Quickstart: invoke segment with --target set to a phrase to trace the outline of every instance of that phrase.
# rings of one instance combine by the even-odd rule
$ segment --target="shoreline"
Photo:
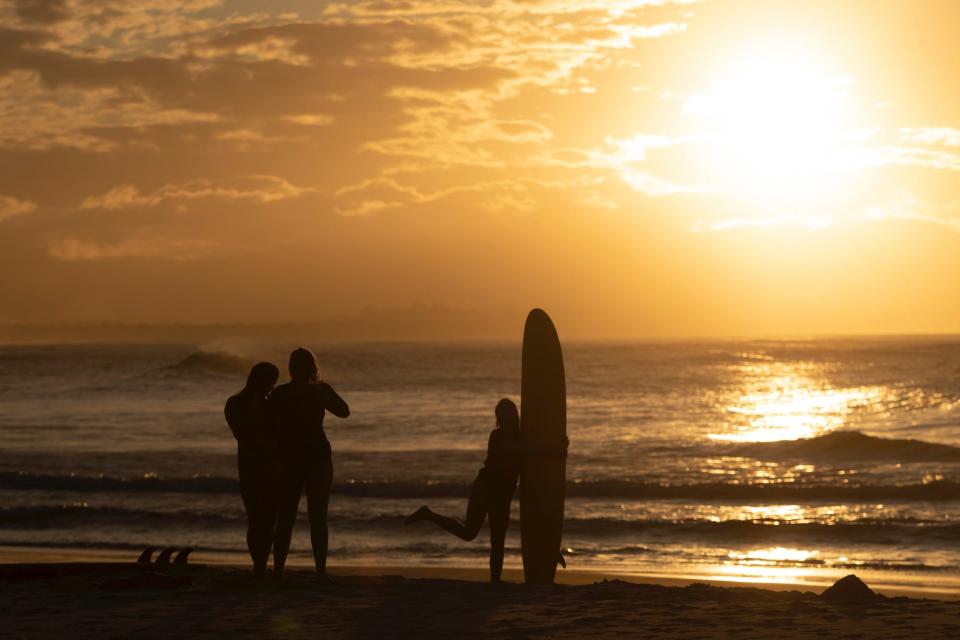
[[[836,581],[854,571],[837,571],[835,577],[814,581],[760,581],[735,577],[725,578],[678,572],[651,573],[596,569],[558,569],[556,584],[568,586],[586,586],[608,581],[615,581],[639,585],[656,585],[673,588],[682,588],[697,584],[721,588],[749,588],[777,592],[820,593]],[[415,580],[450,580],[485,583],[490,579],[487,566],[464,566],[357,563],[330,563],[330,575],[371,578],[392,576]],[[10,546],[0,545],[0,566],[32,564],[105,563],[132,563],[138,554],[134,551],[90,548]],[[872,582],[865,578],[865,582],[877,593],[889,597],[951,601],[960,601],[960,591],[932,584],[929,588],[908,587]],[[190,555],[190,566],[200,566],[244,572],[250,568],[239,554],[196,552]],[[296,573],[307,572],[312,568],[312,560],[290,557],[288,569]],[[504,582],[519,584],[523,582],[522,568],[508,566],[503,569]]]
[[[604,637],[785,639],[818,640],[825,638],[926,638],[942,640],[960,628],[960,601],[878,597],[862,586],[835,595],[739,586],[667,586],[614,579],[590,583],[587,572],[576,572],[586,583],[549,586],[484,583],[484,569],[420,568],[416,577],[398,575],[399,567],[340,567],[332,571],[333,585],[318,582],[309,568],[289,569],[281,580],[254,578],[248,569],[229,565],[157,565],[94,562],[88,563],[0,564],[0,626],[11,638],[174,638],[424,638],[565,638]]]

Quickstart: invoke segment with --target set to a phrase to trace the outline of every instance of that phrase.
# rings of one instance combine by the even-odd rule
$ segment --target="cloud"
[[[960,146],[960,129],[945,127],[925,127],[921,128],[904,128],[900,130],[902,140],[906,142],[921,144],[934,145],[940,144],[948,146]]]
[[[472,199],[481,194],[477,205],[489,211],[529,212],[536,208],[537,202],[532,193],[533,188],[549,188],[554,185],[542,180],[518,178],[462,184],[432,191],[422,191],[406,185],[391,177],[381,176],[339,189],[336,194],[338,204],[335,211],[346,216],[364,216],[387,209],[430,204],[458,195],[468,194]]]
[[[3,111],[17,111],[0,126],[0,146],[38,150],[64,146],[104,153],[141,140],[144,128],[191,122],[219,123],[207,135],[251,149],[268,144],[310,144],[309,135],[289,136],[266,133],[265,117],[300,125],[324,126],[364,114],[369,126],[352,130],[358,146],[402,161],[416,158],[444,164],[497,165],[487,144],[544,144],[552,138],[551,128],[538,117],[501,117],[497,106],[528,87],[591,89],[576,72],[607,65],[606,51],[630,48],[635,40],[660,38],[683,31],[684,23],[668,21],[649,23],[638,13],[647,7],[664,5],[660,0],[576,3],[495,1],[491,4],[376,2],[328,5],[314,21],[272,10],[242,14],[218,10],[217,0],[146,1],[137,3],[103,0],[96,2],[49,5],[59,20],[43,32],[28,28],[4,30],[0,43],[0,71],[8,71],[5,95],[18,96]],[[397,125],[391,135],[379,135],[377,121]],[[119,128],[131,129],[132,136],[107,135]],[[23,3],[23,11],[37,11],[41,3]]]
[[[158,41],[175,39],[196,32],[207,31],[222,21],[202,14],[223,4],[222,0],[139,0],[135,3],[124,0],[83,0],[77,1],[53,0],[14,0],[14,10],[10,20],[16,19],[23,25],[42,25],[55,36],[58,42],[56,48],[62,50],[76,48],[99,52],[102,56],[123,51],[129,54],[131,50],[155,48]],[[250,20],[248,16],[235,15],[226,22]]]
[[[729,218],[711,222],[697,221],[691,230],[695,233],[699,233],[707,231],[718,232],[740,229],[769,229],[780,226],[790,226],[813,231],[818,231],[829,228],[834,222],[830,216],[819,216],[815,215],[797,216],[785,216],[762,217],[752,218]]]
[[[644,171],[628,167],[623,167],[620,172],[621,178],[633,189],[652,197],[676,195],[674,194],[697,192],[699,188],[684,185],[666,178]]]
[[[535,211],[540,204],[540,197],[545,198],[550,193],[559,194],[562,199],[576,193],[581,204],[591,208],[615,209],[615,204],[598,196],[596,188],[604,179],[581,175],[570,178],[548,179],[520,176],[495,180],[456,183],[448,187],[430,190],[420,189],[404,184],[393,176],[381,176],[343,187],[335,192],[336,212],[346,216],[367,215],[387,209],[406,208],[437,203],[460,196],[464,202],[457,201],[457,205],[473,206],[488,212],[525,213]]]
[[[233,29],[209,39],[200,49],[207,53],[255,54],[258,48],[268,50],[279,47],[286,48],[293,64],[304,64],[309,61],[326,61],[332,56],[340,56],[357,63],[364,60],[381,60],[399,51],[422,52],[446,49],[454,33],[428,22],[419,23],[399,20],[365,22],[299,22],[259,27]]]
[[[27,23],[48,24],[60,22],[66,19],[70,14],[67,0],[14,0],[14,6],[16,14],[21,20]]]
[[[209,252],[215,245],[209,242],[194,240],[172,240],[160,237],[136,237],[112,243],[105,243],[74,237],[67,237],[53,241],[48,248],[48,255],[54,259],[67,262],[88,261],[122,258],[155,258],[178,261],[195,259]]]
[[[661,0],[584,0],[579,2],[498,0],[481,3],[376,0],[311,6],[285,5],[241,11],[218,0],[47,2],[21,0],[9,6],[0,45],[0,150],[55,153],[64,148],[116,158],[126,153],[159,168],[152,191],[142,186],[142,175],[117,175],[114,189],[80,199],[83,210],[152,207],[174,201],[181,205],[202,198],[267,202],[291,198],[308,190],[331,195],[340,213],[360,214],[426,204],[455,193],[482,194],[477,208],[533,209],[541,192],[571,189],[570,201],[608,208],[616,205],[611,176],[643,196],[656,197],[700,191],[710,181],[683,168],[679,157],[703,142],[689,131],[657,132],[657,124],[673,123],[684,101],[659,101],[663,78],[642,75],[656,63],[654,47],[666,46],[678,60],[697,17],[690,3]],[[955,170],[960,162],[948,147],[956,146],[958,131],[947,127],[906,128],[885,147],[868,147],[843,157],[850,171],[892,163]],[[311,184],[231,184],[227,181],[194,180],[170,167],[189,158],[204,167],[236,163],[235,172],[293,175],[294,164],[314,157],[323,168]],[[523,175],[525,193],[483,192],[490,185],[503,185]],[[605,128],[597,122],[618,109],[609,105],[632,100]],[[672,87],[693,101],[706,87]],[[674,111],[655,124],[644,117],[657,108]],[[623,119],[643,119],[645,131],[632,134]],[[631,91],[638,81],[651,89],[643,96]],[[455,172],[457,185],[440,175]]]
[[[167,184],[152,192],[144,194],[134,185],[127,184],[116,187],[101,195],[87,197],[80,205],[81,209],[94,209],[117,210],[135,207],[154,207],[166,201],[187,201],[205,198],[211,198],[231,200],[251,200],[263,203],[268,203],[295,197],[314,192],[312,188],[299,187],[280,177],[261,175],[240,176],[227,180],[196,180],[181,184]]]
[[[149,128],[182,124],[215,123],[221,119],[216,113],[165,107],[136,88],[128,87],[81,88],[69,86],[49,87],[33,72],[18,69],[0,77],[0,148],[41,151],[62,147],[97,153],[105,153],[129,143]],[[111,130],[124,129],[127,134],[114,140],[102,134],[108,125]]]
[[[609,137],[605,140],[606,147],[601,149],[565,149],[559,150],[544,160],[547,164],[575,168],[590,168],[617,173],[620,179],[633,189],[650,197],[656,197],[703,191],[700,187],[683,184],[676,180],[656,174],[649,165],[651,151],[681,146],[691,142],[694,138],[670,136],[645,132],[639,132],[630,137],[621,139]]]
[[[33,202],[26,200],[22,200],[11,197],[4,196],[0,196],[0,222],[19,216],[21,216],[32,212],[36,209],[37,205]]]
[[[869,205],[858,211],[823,214],[757,216],[753,217],[731,217],[714,220],[697,220],[691,230],[695,233],[728,231],[742,229],[769,229],[782,226],[817,231],[829,228],[835,223],[900,221],[936,225],[960,232],[960,202],[941,204],[922,201],[905,192],[896,192],[886,200]]]
[[[413,187],[404,185],[393,177],[380,176],[340,188],[334,193],[338,200],[337,212],[346,216],[365,216],[388,209],[414,204],[420,205],[433,202],[455,193],[480,189],[480,185],[461,186],[425,193]],[[494,185],[484,185],[489,188]]]
[[[324,114],[295,114],[283,116],[283,119],[292,123],[305,126],[327,126],[333,123],[334,119],[332,116]]]
[[[865,165],[909,165],[939,170],[960,171],[960,154],[937,149],[932,149],[921,147],[906,147],[895,145],[890,145],[868,150]]]
[[[960,202],[948,204],[934,204],[921,201],[915,197],[908,194],[901,194],[889,202],[868,207],[862,214],[863,219],[875,221],[894,220],[904,220],[945,226],[960,233]]]

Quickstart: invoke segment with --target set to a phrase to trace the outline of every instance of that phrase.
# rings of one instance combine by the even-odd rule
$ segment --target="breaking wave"
[[[167,378],[215,376],[239,376],[244,379],[254,362],[226,352],[197,350],[175,364],[154,371],[151,375]]]
[[[927,442],[913,439],[895,439],[875,437],[856,431],[837,431],[817,437],[806,439],[751,443],[731,447],[726,453],[730,455],[757,458],[767,460],[800,460],[814,462],[876,462],[880,463],[947,462],[960,462],[960,447]]]
[[[923,483],[895,485],[873,484],[853,485],[759,484],[705,483],[673,484],[626,480],[568,481],[566,492],[567,498],[594,498],[673,499],[770,503],[797,502],[869,502],[879,500],[960,501],[960,483],[952,480],[939,480]],[[200,475],[189,477],[162,477],[151,475],[131,478],[96,476],[37,474],[15,471],[2,471],[0,475],[0,487],[16,489],[37,489],[71,491],[205,493],[219,494],[237,493],[239,489],[236,478]],[[333,489],[334,494],[361,497],[394,498],[469,497],[471,484],[457,482],[355,481],[336,482]]]
[[[954,544],[960,537],[960,524],[907,518],[873,519],[868,518],[837,523],[817,522],[798,523],[775,519],[713,521],[701,519],[665,520],[627,520],[597,517],[593,518],[567,518],[564,523],[564,535],[575,538],[606,539],[629,539],[657,544],[667,541],[683,540],[714,544],[783,545],[933,545]],[[198,510],[152,510],[115,507],[93,507],[83,503],[58,505],[10,507],[0,508],[0,524],[5,530],[89,527],[107,527],[111,530],[146,527],[151,531],[171,529],[212,530],[245,528],[246,518],[242,511],[220,513]],[[404,516],[395,514],[361,516],[330,513],[330,523],[335,529],[361,531],[386,535],[402,526]]]

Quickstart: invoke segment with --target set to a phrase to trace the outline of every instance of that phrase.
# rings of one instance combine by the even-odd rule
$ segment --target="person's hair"
[[[308,349],[301,347],[293,351],[290,355],[288,367],[289,373],[293,380],[308,380],[317,376],[318,372],[318,365],[314,354]]]
[[[496,406],[495,413],[499,425],[504,428],[518,430],[519,428],[519,412],[515,403],[508,398],[502,398]]]
[[[276,384],[280,373],[279,368],[269,362],[259,362],[252,367],[249,373],[246,384],[241,393],[246,394],[257,392],[265,393]]]

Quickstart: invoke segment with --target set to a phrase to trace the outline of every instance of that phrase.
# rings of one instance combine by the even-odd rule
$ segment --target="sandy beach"
[[[336,586],[319,586],[307,568],[291,569],[283,580],[255,580],[245,567],[227,565],[145,566],[106,562],[113,553],[87,555],[51,550],[6,550],[0,572],[0,623],[11,638],[85,637],[392,637],[602,637],[622,635],[662,638],[825,638],[948,638],[960,628],[960,601],[885,596],[848,602],[832,601],[810,591],[748,587],[726,587],[704,584],[655,584],[572,571],[561,574],[563,583],[550,588],[520,585],[518,571],[507,571],[507,584],[485,584],[485,569],[374,567],[343,567],[332,570]],[[88,564],[66,563],[82,556]]]

